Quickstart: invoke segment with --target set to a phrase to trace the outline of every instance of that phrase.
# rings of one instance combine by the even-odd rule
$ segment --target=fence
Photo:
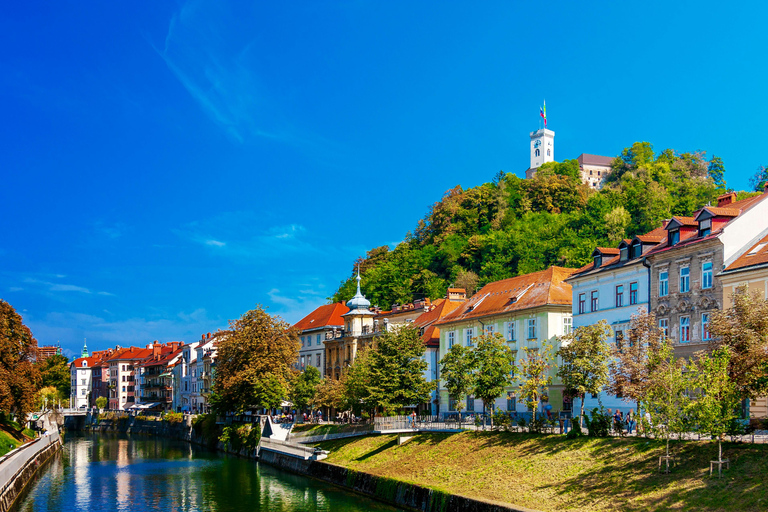
[[[0,496],[4,494],[8,486],[13,482],[15,478],[27,465],[31,461],[43,450],[60,441],[59,433],[55,433],[50,435],[44,436],[22,446],[8,453],[4,456],[0,458]]]

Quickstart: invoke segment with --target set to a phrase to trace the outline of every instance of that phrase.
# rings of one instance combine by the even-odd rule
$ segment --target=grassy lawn
[[[29,429],[25,429],[20,433],[21,428],[19,424],[8,419],[2,418],[0,421],[0,456],[4,455],[26,442],[35,437],[35,433]]]
[[[658,474],[658,457],[664,453],[663,444],[643,439],[599,439],[585,438],[569,441],[563,437],[494,432],[465,432],[457,434],[419,434],[402,446],[396,446],[396,436],[373,436],[326,441],[318,445],[330,451],[327,462],[456,494],[513,504],[545,511],[657,510],[768,511],[768,445],[723,444],[724,456],[731,459],[731,467],[722,479],[709,477],[709,461],[716,457],[717,447],[715,443],[693,442],[672,446],[679,461],[671,474]]]
[[[373,425],[347,424],[301,424],[294,427],[291,434],[305,436],[311,436],[342,433],[349,432],[357,432],[369,430],[373,431]]]

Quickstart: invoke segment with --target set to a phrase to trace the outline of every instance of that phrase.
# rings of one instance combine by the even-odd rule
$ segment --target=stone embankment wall
[[[61,441],[58,433],[40,438],[13,451],[0,458],[0,512],[7,512],[39,469],[55,455],[61,448]]]
[[[181,440],[219,451],[247,458],[257,459],[257,450],[244,448],[239,450],[232,449],[220,441],[213,444],[202,436],[197,434],[192,427],[191,417],[187,416],[183,421],[176,423],[141,419],[126,416],[118,419],[100,419],[87,426],[86,430],[105,433],[119,433],[155,436]]]
[[[260,461],[289,471],[308,476],[357,492],[396,506],[418,511],[433,512],[534,512],[531,510],[506,504],[483,501],[445,493],[412,484],[353,470],[321,461],[305,460],[265,450],[260,455]]]

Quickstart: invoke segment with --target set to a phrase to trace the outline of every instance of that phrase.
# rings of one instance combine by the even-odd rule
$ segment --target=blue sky
[[[16,307],[41,344],[59,343],[72,355],[87,337],[90,349],[173,340],[192,341],[261,303],[292,323],[322,303],[349,274],[353,260],[371,247],[398,243],[448,188],[486,183],[500,170],[522,174],[528,165],[528,133],[539,127],[538,109],[545,98],[559,161],[586,152],[612,156],[636,141],[650,141],[657,150],[706,151],[724,158],[729,185],[740,190],[768,156],[763,151],[766,129],[766,4],[707,2],[373,2],[82,2],[66,3],[6,2],[0,9],[0,113],[3,129],[0,145],[0,219],[0,297]]]

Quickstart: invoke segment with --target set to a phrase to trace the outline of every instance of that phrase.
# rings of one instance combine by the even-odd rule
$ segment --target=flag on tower
[[[544,120],[544,124],[546,128],[547,124],[546,107],[546,103],[544,100],[544,103],[543,107],[540,107],[540,115]]]

